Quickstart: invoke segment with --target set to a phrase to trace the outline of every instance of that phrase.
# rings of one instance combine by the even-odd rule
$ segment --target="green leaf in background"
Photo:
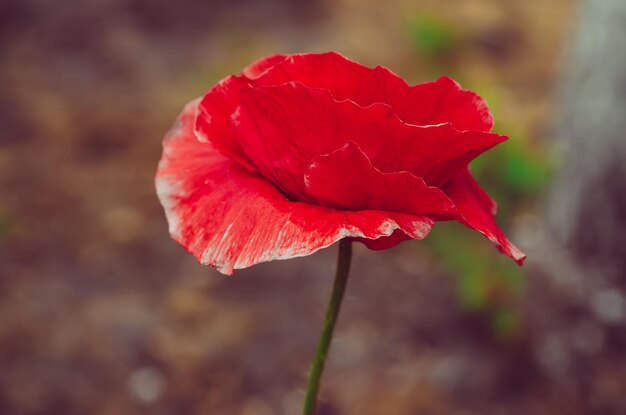
[[[515,299],[522,291],[524,279],[523,270],[513,263],[509,258],[503,257],[480,235],[463,229],[458,223],[451,222],[441,224],[431,233],[429,246],[438,263],[455,278],[459,302],[469,311],[485,313],[496,336],[506,338],[516,334],[519,324],[519,317],[514,305]],[[472,164],[472,170],[480,184],[499,202],[499,224],[505,228],[515,215],[511,208],[533,205],[548,182],[550,174],[550,164],[543,152],[532,143],[513,134],[507,142],[503,143],[477,159]],[[498,131],[510,131],[514,128],[499,126]]]
[[[458,42],[458,35],[454,25],[435,16],[429,15],[424,15],[410,21],[409,26],[409,35],[418,50],[429,56],[435,56],[444,54],[453,50],[456,46]]]
[[[492,315],[491,322],[493,330],[498,337],[503,338],[508,338],[512,337],[519,332],[520,320],[519,313],[515,310],[509,308],[495,311]]]
[[[446,222],[438,225],[429,236],[428,245],[439,264],[456,278],[457,286],[457,292],[461,304],[469,310],[482,311],[500,307],[512,298],[516,297],[523,287],[523,276],[519,267],[508,258],[502,257],[485,238],[466,229],[456,222]]]
[[[550,175],[550,164],[545,152],[515,134],[509,134],[510,139],[477,158],[471,165],[473,171],[480,183],[485,185],[490,190],[501,191],[506,189],[507,193],[516,193],[520,196],[536,198],[538,194],[548,182]],[[496,131],[505,131],[513,129],[498,127]]]

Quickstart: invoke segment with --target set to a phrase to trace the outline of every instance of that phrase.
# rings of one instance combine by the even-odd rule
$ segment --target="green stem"
[[[310,372],[303,412],[303,415],[312,415],[315,413],[320,382],[334,329],[339,313],[346,286],[351,263],[352,249],[351,241],[347,239],[342,239],[339,244],[339,252],[336,272],[334,284],[330,299],[328,304],[323,328],[320,336],[314,361]]]

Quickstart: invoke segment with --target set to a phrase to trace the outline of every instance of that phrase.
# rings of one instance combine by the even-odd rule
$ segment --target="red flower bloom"
[[[508,241],[495,222],[496,205],[474,180],[467,166],[472,159],[508,138],[490,132],[494,121],[484,100],[473,92],[461,89],[454,80],[444,77],[432,82],[412,86],[384,67],[368,68],[334,53],[268,57],[247,67],[240,76],[231,76],[218,83],[204,98],[188,103],[174,128],[167,134],[156,180],[159,197],[165,209],[172,236],[202,262],[216,267],[225,274],[265,261],[308,255],[345,237],[357,239],[373,249],[389,248],[406,239],[423,239],[437,220],[456,220],[482,233],[502,251],[521,264],[526,256]]]

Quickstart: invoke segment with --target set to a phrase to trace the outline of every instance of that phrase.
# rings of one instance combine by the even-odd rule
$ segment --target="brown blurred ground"
[[[175,414],[262,415],[299,413],[308,365],[313,353],[334,266],[334,247],[306,258],[260,265],[226,278],[198,264],[168,237],[164,218],[153,188],[153,176],[160,153],[160,140],[186,101],[207,91],[213,83],[263,55],[280,52],[337,50],[368,65],[384,64],[414,83],[449,73],[493,99],[495,115],[536,147],[551,139],[552,94],[572,16],[571,1],[397,1],[349,0],[308,2],[297,0],[173,1],[109,0],[50,2],[31,0],[5,0],[0,5],[0,221],[0,414]],[[357,247],[352,277],[324,382],[321,414],[626,414],[625,324],[601,300],[593,311],[579,308],[560,286],[528,264],[525,291],[502,299],[522,317],[515,329],[503,334],[494,329],[484,311],[469,311],[456,297],[455,283],[424,242],[406,244],[382,253]],[[418,48],[410,34],[412,22],[426,16],[448,26],[452,39],[441,49]],[[535,220],[531,203],[507,217],[522,247],[532,252],[523,225]],[[454,231],[469,232],[455,224]]]

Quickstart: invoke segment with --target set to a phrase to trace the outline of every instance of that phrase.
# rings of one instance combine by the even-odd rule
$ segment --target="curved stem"
[[[351,263],[352,249],[351,241],[347,239],[342,239],[339,244],[339,252],[335,279],[330,299],[328,304],[323,327],[319,340],[315,357],[310,372],[303,412],[303,415],[311,415],[315,413],[320,382],[336,322],[338,317],[346,286]]]

